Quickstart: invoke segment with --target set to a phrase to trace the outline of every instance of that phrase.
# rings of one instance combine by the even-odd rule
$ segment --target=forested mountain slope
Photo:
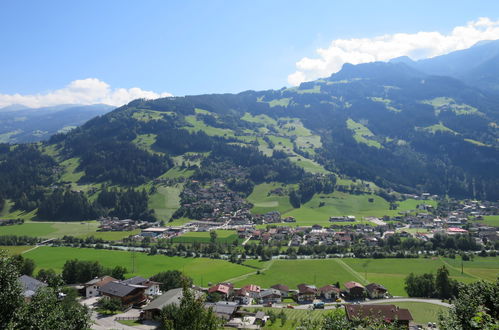
[[[71,200],[86,215],[104,214],[146,216],[147,212],[147,196],[155,193],[158,182],[177,180],[179,171],[197,181],[223,179],[232,190],[248,196],[256,183],[279,182],[294,185],[302,197],[333,188],[339,175],[370,181],[380,188],[411,193],[426,192],[459,197],[499,199],[499,132],[499,98],[467,85],[454,78],[427,75],[402,62],[345,65],[341,71],[328,78],[302,84],[298,87],[275,90],[165,98],[154,100],[136,100],[105,115],[95,118],[66,134],[57,134],[47,143],[30,146],[3,146],[0,156],[0,192],[3,197],[18,202],[19,208],[35,208],[47,202],[55,208]],[[104,188],[111,196],[96,195],[89,200],[100,201],[93,212],[70,191],[60,192],[66,184],[90,197]],[[140,199],[135,210],[124,210],[124,199]],[[134,197],[129,187],[145,189]],[[57,214],[45,208],[41,214]]]

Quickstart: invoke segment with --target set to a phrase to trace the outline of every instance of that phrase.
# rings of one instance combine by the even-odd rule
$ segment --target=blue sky
[[[499,20],[499,1],[330,1],[259,1],[125,1],[100,0],[70,1],[46,1],[2,0],[0,4],[0,77],[0,95],[48,93],[65,87],[73,81],[90,78],[106,83],[108,89],[137,87],[145,91],[166,92],[179,95],[279,88],[290,84],[290,75],[297,71],[304,71],[297,81],[314,78],[318,75],[328,73],[340,64],[329,65],[328,69],[304,69],[296,64],[304,58],[318,59],[316,49],[329,47],[332,41],[339,39],[371,38],[382,35],[401,33],[414,34],[421,31],[435,31],[447,35],[457,26],[462,26],[481,17],[488,17],[493,21]]]

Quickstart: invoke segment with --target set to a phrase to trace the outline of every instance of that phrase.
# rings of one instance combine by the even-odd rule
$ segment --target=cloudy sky
[[[499,1],[489,0],[463,1],[435,1],[351,0],[345,1],[323,0],[306,1],[286,0],[220,1],[171,1],[153,0],[143,1],[97,0],[73,1],[1,0],[0,5],[0,78],[0,107],[12,104],[22,104],[33,107],[72,103],[84,104],[101,103],[120,105],[138,97],[153,98],[165,96],[278,88],[329,75],[340,69],[345,62],[356,63],[384,60],[404,55],[417,59],[426,58],[469,47],[480,40],[499,39]]]

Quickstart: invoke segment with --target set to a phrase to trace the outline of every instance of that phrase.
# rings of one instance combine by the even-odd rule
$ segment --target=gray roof
[[[122,283],[130,284],[135,285],[139,285],[147,281],[148,280],[144,278],[139,276],[136,276],[129,279],[122,281]]]
[[[183,289],[181,288],[175,288],[177,289],[173,289],[169,290],[163,294],[152,301],[145,307],[142,309],[145,310],[162,309],[164,306],[172,304],[178,305],[183,296],[183,292],[182,294]]]
[[[33,296],[36,292],[36,291],[42,287],[46,287],[48,285],[47,284],[36,279],[26,275],[23,275],[19,277],[19,281],[23,290],[23,294],[25,297],[29,297]]]
[[[147,287],[135,285],[130,285],[118,282],[110,282],[99,288],[101,289],[98,290],[103,294],[107,294],[119,297],[124,297],[130,294],[134,291],[138,289],[144,289]]]
[[[276,295],[280,297],[282,295],[280,290],[274,289],[268,289],[263,291],[262,290],[259,294],[260,299],[261,298],[272,295]]]

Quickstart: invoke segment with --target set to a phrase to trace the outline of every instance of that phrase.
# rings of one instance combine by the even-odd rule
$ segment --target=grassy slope
[[[254,271],[250,268],[216,259],[196,258],[168,257],[161,255],[150,256],[143,253],[135,253],[135,272],[131,274],[132,266],[132,252],[62,247],[41,247],[24,254],[25,257],[33,259],[37,265],[37,269],[44,268],[52,268],[57,271],[61,271],[66,260],[73,259],[99,261],[104,267],[114,267],[118,265],[124,266],[131,272],[127,274],[128,277],[137,276],[141,276],[148,277],[162,271],[173,270],[181,270],[189,276],[193,278],[196,284],[206,286],[208,282],[215,282],[222,281],[228,278],[239,276]]]
[[[180,194],[182,190],[182,185],[177,185],[175,186],[161,186],[157,187],[157,192],[150,196],[149,201],[149,207],[155,210],[157,217],[161,220],[168,221],[171,217],[174,212],[180,207]]]
[[[257,213],[263,213],[275,210],[286,216],[294,216],[297,220],[297,225],[328,224],[329,216],[353,215],[359,218],[369,216],[376,216],[381,217],[385,215],[394,216],[398,214],[398,212],[416,210],[417,205],[423,203],[436,206],[436,201],[422,201],[410,199],[400,202],[397,210],[389,210],[389,203],[382,198],[376,195],[353,195],[344,193],[337,191],[331,194],[317,194],[308,202],[297,209],[293,209],[289,202],[287,195],[281,196],[273,194],[269,196],[269,191],[280,188],[288,189],[295,186],[288,186],[278,183],[264,183],[256,186],[247,199],[254,204],[252,212]],[[368,202],[371,197],[374,202]],[[324,206],[318,207],[323,202]]]

